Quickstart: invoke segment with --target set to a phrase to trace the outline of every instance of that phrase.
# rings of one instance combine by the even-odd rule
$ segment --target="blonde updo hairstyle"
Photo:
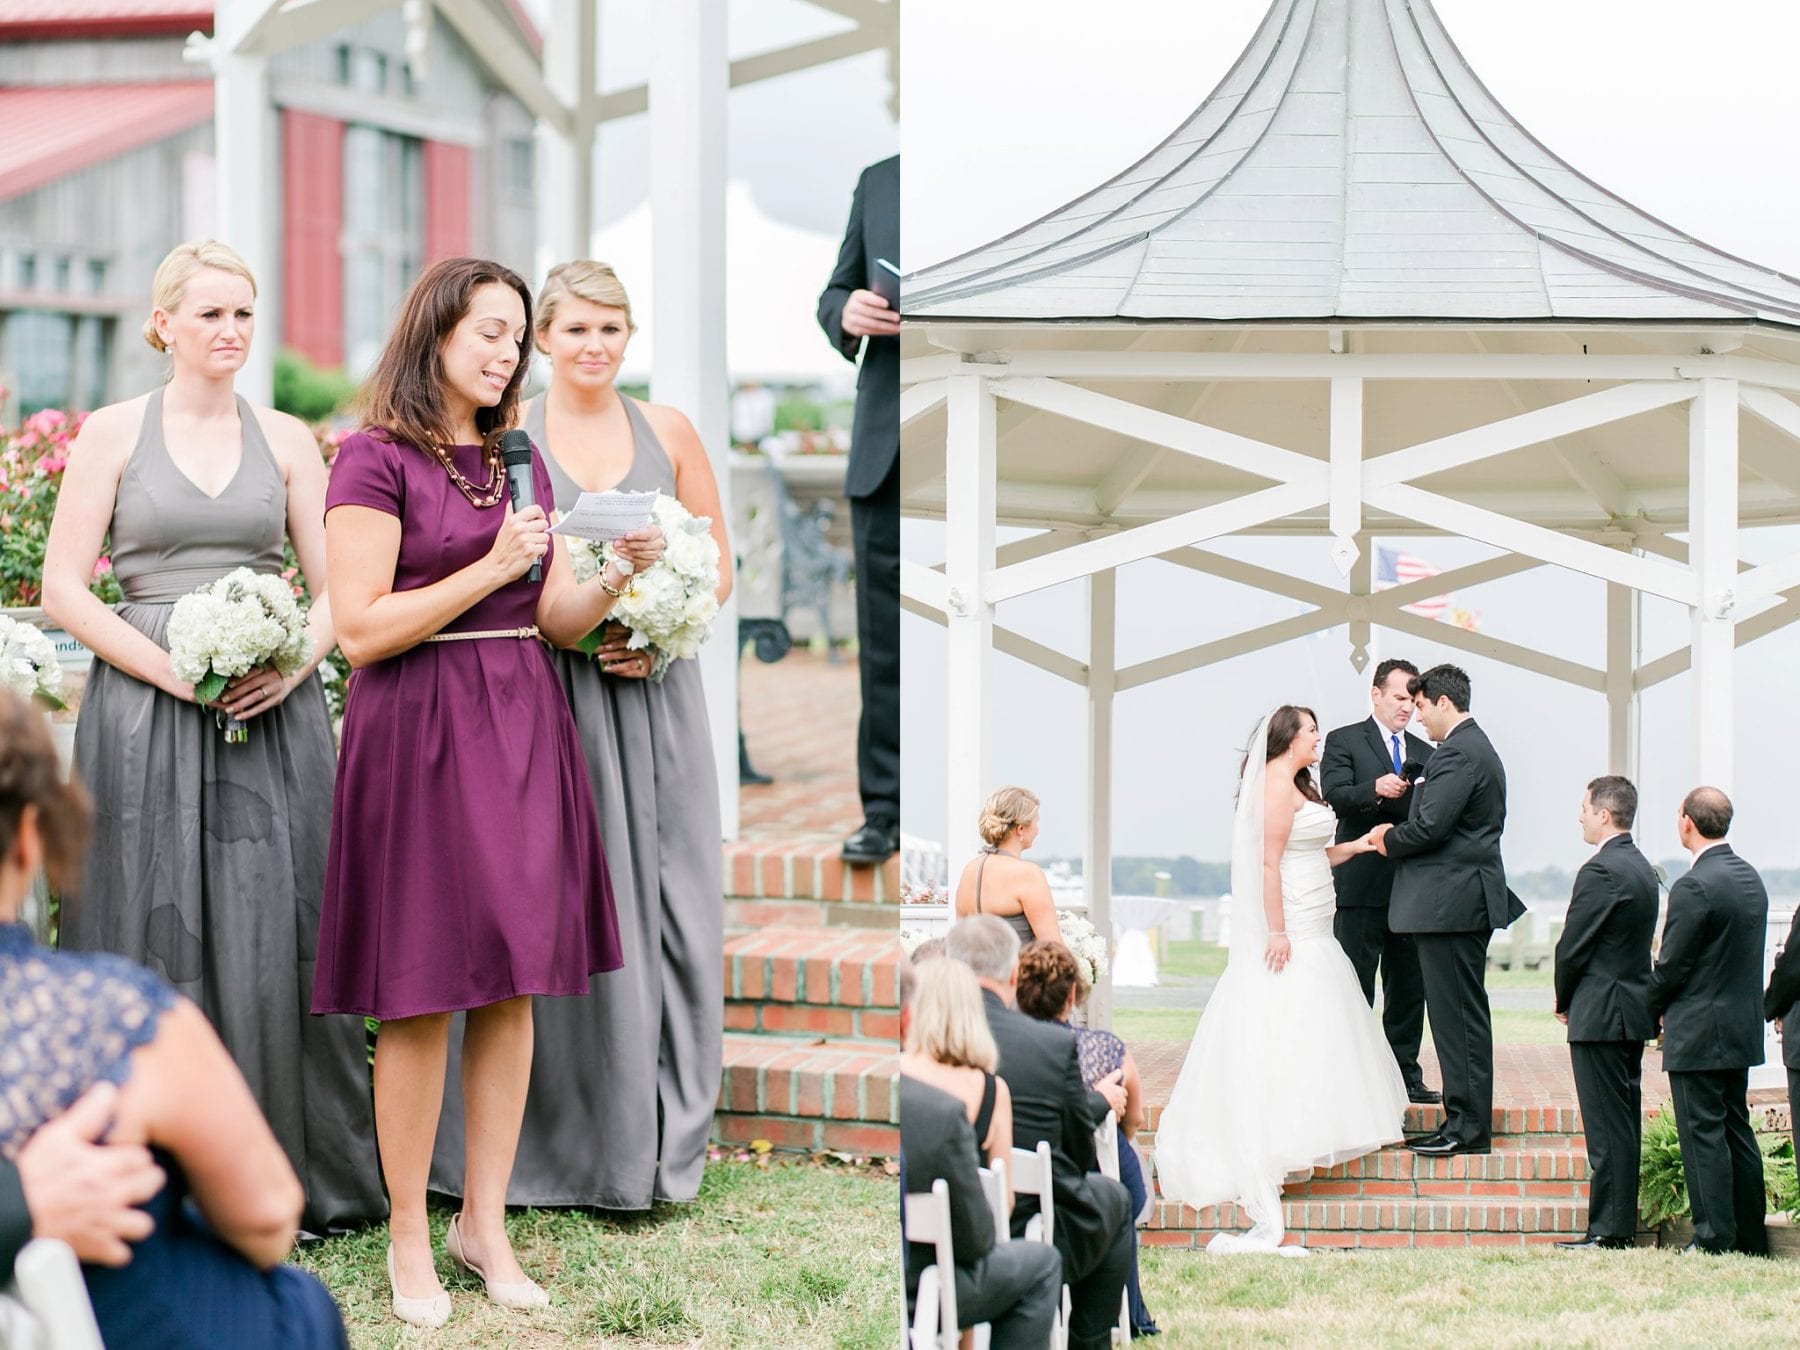
[[[1036,818],[1039,812],[1039,799],[1034,793],[1021,787],[1009,786],[994,791],[986,800],[978,824],[978,830],[985,843],[991,848],[998,848],[1016,827],[1028,824]]]
[[[199,271],[210,268],[241,277],[249,283],[254,297],[257,289],[255,278],[244,259],[226,244],[213,240],[184,242],[171,250],[159,264],[153,279],[152,296],[154,308],[172,313],[180,305],[189,283]],[[147,344],[159,353],[167,352],[168,346],[157,331],[154,311],[145,321],[142,334]]]
[[[554,321],[560,300],[566,296],[624,310],[628,333],[637,332],[627,291],[610,265],[595,260],[583,259],[558,264],[548,272],[537,302],[534,336],[539,351],[548,354],[544,338]]]
[[[915,986],[906,1049],[945,1065],[995,1071],[998,1061],[998,1048],[990,1030],[978,980],[969,966],[954,959],[934,959],[914,967]]]

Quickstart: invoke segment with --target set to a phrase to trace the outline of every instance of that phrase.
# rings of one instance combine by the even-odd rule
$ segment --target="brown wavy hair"
[[[520,396],[530,363],[533,306],[530,288],[521,276],[495,261],[456,257],[433,264],[415,282],[403,301],[395,326],[356,402],[365,426],[388,439],[407,442],[426,452],[453,444],[455,433],[444,397],[443,343],[468,313],[476,290],[488,284],[506,285],[517,293],[523,306],[525,324],[516,367],[496,406],[476,408],[475,421],[487,453],[496,454],[499,436],[517,424]]]
[[[0,690],[0,855],[14,847],[27,807],[36,807],[37,826],[44,847],[44,868],[53,888],[66,896],[76,889],[90,822],[87,796],[77,783],[65,780],[42,714],[31,704],[8,691]]]
[[[1018,1009],[1036,1020],[1052,1021],[1062,1017],[1067,1007],[1071,990],[1077,990],[1076,1003],[1084,1002],[1089,992],[1089,987],[1072,952],[1061,942],[1039,939],[1026,944],[1019,955],[1016,996]]]
[[[1269,726],[1266,761],[1271,761],[1285,753],[1305,724],[1302,718],[1310,718],[1314,726],[1318,725],[1316,714],[1309,708],[1296,705],[1283,705],[1272,714]],[[1323,798],[1313,780],[1310,766],[1301,769],[1295,774],[1294,785],[1307,800],[1323,803]],[[1240,763],[1240,782],[1248,763],[1248,748]]]

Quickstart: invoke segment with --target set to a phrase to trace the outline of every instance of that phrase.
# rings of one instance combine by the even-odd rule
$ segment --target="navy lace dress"
[[[172,1157],[157,1154],[169,1181],[144,1208],[156,1223],[154,1234],[134,1246],[132,1261],[124,1268],[84,1267],[89,1292],[105,1343],[140,1350],[217,1350],[226,1346],[272,1347],[276,1350],[323,1350],[347,1345],[341,1319],[328,1293],[311,1275],[289,1265],[262,1272],[212,1234],[188,1197],[185,1178]],[[174,1005],[176,994],[152,973],[118,956],[51,952],[37,943],[23,924],[0,925],[0,1154],[13,1161],[34,1130],[63,1113],[91,1085],[104,1079],[122,1085],[130,1075],[130,1054],[155,1038],[159,1016]]]
[[[1112,1032],[1090,1028],[1075,1028],[1079,1066],[1084,1081],[1089,1087],[1123,1067],[1126,1050],[1124,1042]],[[1137,1151],[1121,1130],[1117,1137],[1120,1181],[1128,1190],[1134,1216],[1143,1210],[1147,1196],[1147,1187]],[[1134,1335],[1154,1334],[1156,1329],[1144,1303],[1136,1257],[1136,1228],[1134,1219],[1133,1234],[1133,1259],[1127,1285],[1130,1317]]]

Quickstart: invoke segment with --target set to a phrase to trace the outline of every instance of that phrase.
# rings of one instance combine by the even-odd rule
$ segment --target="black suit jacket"
[[[1006,1007],[998,995],[983,989],[989,1025],[999,1049],[998,1075],[1007,1083],[1011,1099],[1014,1147],[1034,1149],[1040,1139],[1050,1142],[1058,1240],[1071,1269],[1091,1270],[1114,1236],[1086,1190],[1086,1174],[1098,1171],[1093,1133],[1110,1109],[1104,1098],[1086,1086],[1080,1073],[1075,1036],[1070,1029],[1057,1023],[1037,1021]],[[1018,1195],[1012,1218],[1013,1236],[1019,1236],[1038,1208],[1035,1197]]]
[[[1506,815],[1506,789],[1503,765],[1482,728],[1471,718],[1455,726],[1433,754],[1427,774],[1410,790],[1409,818],[1386,834],[1387,855],[1396,860],[1389,907],[1389,928],[1398,933],[1463,933],[1507,927],[1525,910],[1506,885],[1500,843]]]
[[[1651,951],[1658,911],[1658,887],[1654,871],[1628,834],[1608,839],[1578,871],[1555,957],[1556,1011],[1567,1015],[1569,1041],[1645,1041],[1654,1038],[1656,1020],[1649,1008],[1648,994],[1652,971]]]
[[[899,266],[900,167],[897,155],[867,167],[860,176],[836,267],[819,299],[817,313],[822,328],[846,358],[855,362],[860,345],[862,356],[845,492],[852,499],[876,494],[896,462],[899,450],[899,337],[858,338],[842,331],[842,313],[852,290],[871,289],[878,257]],[[893,294],[897,293],[898,279],[889,274]]]
[[[1783,1062],[1789,1069],[1800,1069],[1800,909],[1797,909],[1787,937],[1772,969],[1763,1007],[1765,1020],[1782,1019]]]
[[[1768,905],[1766,889],[1755,869],[1723,842],[1706,850],[1671,888],[1661,946],[1650,987],[1650,1008],[1663,1022],[1663,1065],[1667,1071],[1700,1071],[1745,1068],[1764,1062],[1763,1018],[1760,998]]]
[[[1391,743],[1380,734],[1372,718],[1365,717],[1360,722],[1335,729],[1327,737],[1320,764],[1320,792],[1338,817],[1336,841],[1340,843],[1361,837],[1380,822],[1399,823],[1409,818],[1412,791],[1394,800],[1377,796],[1373,787],[1378,779],[1393,772]],[[1386,908],[1389,902],[1394,861],[1376,852],[1353,856],[1332,870],[1338,908]],[[1401,734],[1402,760],[1427,765],[1434,751],[1429,742],[1407,731]]]
[[[927,1192],[938,1178],[948,1182],[952,1243],[959,1267],[985,1258],[995,1243],[994,1222],[977,1174],[982,1158],[962,1102],[950,1094],[904,1075],[900,1077],[902,1167],[908,1191]],[[935,1248],[925,1244],[908,1243],[905,1276],[909,1310],[916,1299],[919,1278],[924,1269],[935,1262]]]

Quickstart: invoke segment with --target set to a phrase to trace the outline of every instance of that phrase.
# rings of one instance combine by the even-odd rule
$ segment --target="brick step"
[[[1495,1147],[1502,1146],[1503,1141],[1524,1137],[1558,1136],[1565,1138],[1582,1136],[1584,1130],[1577,1107],[1567,1105],[1538,1107],[1495,1106],[1492,1111],[1492,1127]],[[1407,1107],[1403,1124],[1404,1131],[1409,1134],[1431,1132],[1441,1127],[1446,1117],[1442,1105],[1411,1104]],[[1164,1107],[1158,1104],[1146,1107],[1146,1132],[1153,1134],[1159,1123]]]
[[[1501,1149],[1489,1154],[1464,1154],[1443,1158],[1424,1157],[1404,1149],[1386,1149],[1313,1173],[1305,1184],[1352,1181],[1418,1182],[1585,1181],[1590,1173],[1584,1147],[1556,1145],[1538,1147],[1536,1140],[1521,1140],[1518,1147]]]
[[[890,1051],[898,1037],[898,965],[902,952],[893,930],[773,927],[727,939],[724,951],[725,1030],[790,1039],[881,1042]]]
[[[899,897],[899,856],[878,866],[848,865],[839,856],[841,841],[822,843],[816,840],[782,841],[755,839],[724,844],[723,863],[725,920],[728,931],[750,931],[773,925],[837,925],[894,930],[897,924]]]
[[[1499,1245],[1566,1239],[1586,1232],[1587,1209],[1585,1193],[1577,1197],[1471,1197],[1310,1199],[1302,1197],[1284,1199],[1283,1209],[1289,1240],[1312,1246],[1378,1246],[1481,1245],[1488,1240],[1500,1240]],[[1163,1200],[1139,1238],[1147,1244],[1202,1246],[1215,1232],[1246,1232],[1251,1222],[1234,1203],[1198,1210]]]
[[[1499,1155],[1522,1152],[1569,1151],[1579,1156],[1585,1156],[1586,1143],[1584,1134],[1497,1134],[1492,1137],[1491,1146],[1494,1154]],[[1133,1137],[1144,1151],[1154,1151],[1156,1136],[1154,1131],[1141,1131]],[[1388,1150],[1381,1153],[1365,1156],[1369,1158],[1385,1156]],[[1485,1155],[1454,1155],[1461,1157],[1480,1157]],[[1395,1152],[1405,1152],[1396,1147]]]
[[[713,1134],[720,1142],[738,1145],[767,1139],[775,1148],[806,1151],[827,1150],[861,1155],[898,1156],[899,1089],[897,1048],[842,1041],[791,1042],[765,1036],[728,1033],[724,1038],[723,1072]]]

